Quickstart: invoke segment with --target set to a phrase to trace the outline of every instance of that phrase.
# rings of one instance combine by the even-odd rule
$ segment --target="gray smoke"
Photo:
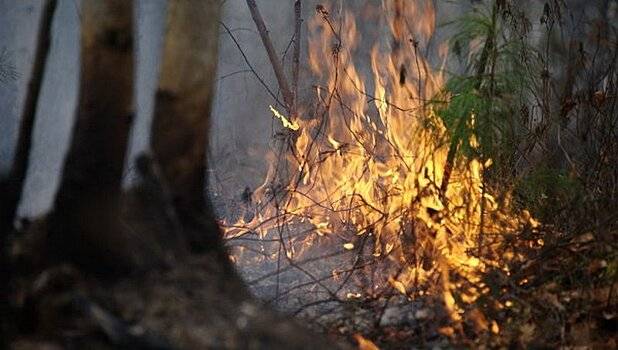
[[[277,126],[267,106],[276,103],[256,77],[260,77],[272,92],[278,93],[276,79],[244,0],[228,0],[222,2],[224,13],[222,21],[231,31],[255,71],[251,72],[239,49],[225,30],[221,28],[218,75],[216,85],[217,91],[213,106],[210,149],[210,179],[216,191],[224,192],[227,197],[240,196],[245,187],[253,189],[260,184],[267,169],[266,154]],[[53,24],[51,52],[45,74],[34,133],[34,146],[26,184],[25,196],[18,213],[24,216],[37,216],[48,210],[56,190],[62,165],[68,144],[76,106],[79,59],[79,0],[59,0]],[[5,50],[17,73],[16,79],[0,83],[0,170],[5,172],[10,163],[15,145],[21,107],[30,72],[36,32],[42,4],[37,0],[0,0],[0,51]],[[131,165],[135,155],[147,149],[149,129],[165,22],[166,0],[138,0],[136,8],[137,38],[137,78],[136,95],[137,117],[131,141],[126,183],[130,183],[133,176]],[[261,0],[259,5],[277,52],[285,58],[284,65],[289,76],[291,56],[290,42],[294,28],[293,1]],[[310,101],[313,95],[311,74],[306,66],[307,38],[307,22],[314,14],[318,0],[304,0],[303,5],[303,37],[300,88],[301,100]],[[330,10],[334,17],[342,7],[352,5],[366,25],[361,25],[360,30],[371,36],[371,17],[361,17],[367,4],[378,6],[380,0],[353,2],[335,1]],[[438,8],[442,18],[453,16],[467,6],[439,2]],[[359,48],[368,52],[371,40]]]

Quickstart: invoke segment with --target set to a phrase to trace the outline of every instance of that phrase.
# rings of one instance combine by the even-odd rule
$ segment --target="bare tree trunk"
[[[169,2],[167,27],[159,82],[156,98],[151,143],[155,161],[162,171],[163,179],[170,191],[174,207],[180,220],[184,235],[193,251],[203,251],[210,248],[221,250],[219,231],[205,198],[206,153],[209,115],[213,91],[213,78],[216,73],[218,35],[219,1],[213,0],[186,0]]]
[[[57,257],[66,258],[82,265],[88,265],[96,269],[128,268],[134,264],[130,248],[126,246],[118,218],[122,174],[129,133],[134,111],[133,100],[133,38],[132,33],[133,5],[131,0],[95,1],[83,1],[81,40],[81,75],[77,118],[59,189],[56,197],[53,211],[49,217],[49,238],[50,252]]]
[[[32,134],[35,118],[37,105],[50,46],[52,18],[56,7],[56,0],[49,0],[44,3],[38,31],[33,66],[20,121],[20,127],[15,154],[10,172],[7,177],[0,182],[2,200],[0,200],[0,232],[6,233],[12,229],[12,224],[21,195],[26,176],[32,140]]]
[[[13,224],[18,205],[21,198],[27,171],[28,165],[37,105],[50,46],[52,18],[56,7],[56,0],[50,0],[44,2],[38,30],[33,66],[20,121],[20,127],[15,154],[9,174],[4,178],[0,178],[0,340],[0,348],[4,348],[2,342],[8,338],[4,336],[8,325],[7,320],[9,309],[7,305],[10,276],[9,264],[6,258],[7,248],[7,236],[13,229]]]
[[[82,70],[78,116],[55,207],[47,221],[48,239],[55,257],[72,263],[76,268],[67,265],[55,266],[46,261],[46,269],[33,282],[32,307],[24,307],[35,315],[34,329],[55,341],[69,334],[79,334],[75,348],[170,349],[176,347],[186,349],[299,349],[332,348],[330,344],[262,305],[252,297],[231,265],[204,193],[206,161],[205,155],[211,99],[216,66],[219,0],[174,0],[169,2],[168,21],[159,86],[157,91],[151,143],[154,158],[140,157],[137,166],[144,179],[137,189],[122,194],[121,179],[132,109],[132,2],[125,0],[85,0],[82,24]],[[173,224],[158,228],[148,222],[157,219],[144,214],[161,213]],[[111,269],[122,272],[104,280],[90,274],[85,279],[82,272],[98,272]],[[157,245],[165,255],[154,255],[153,261],[145,260]],[[184,242],[202,254],[191,254],[180,246]],[[175,259],[161,260],[160,256],[167,257],[171,254]],[[126,318],[137,327],[129,327]],[[174,244],[167,244],[171,236]],[[114,312],[104,309],[99,302]]]

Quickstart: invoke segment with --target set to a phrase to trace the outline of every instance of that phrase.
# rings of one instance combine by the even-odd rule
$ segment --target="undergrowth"
[[[491,289],[475,303],[486,315],[500,322],[500,336],[469,326],[462,342],[470,345],[551,347],[570,345],[616,346],[618,253],[616,246],[618,235],[618,113],[616,106],[617,60],[618,54],[616,17],[616,6],[612,0],[587,5],[583,13],[579,12],[576,1],[546,1],[536,14],[533,6],[526,7],[512,0],[482,1],[473,11],[447,24],[454,27],[457,33],[451,40],[451,49],[464,69],[462,74],[452,74],[444,93],[450,104],[436,108],[448,129],[451,140],[449,160],[459,161],[472,156],[483,160],[491,158],[494,164],[485,172],[484,186],[512,193],[518,207],[529,210],[542,226],[505,240],[501,249],[525,257],[510,262],[509,273],[496,269],[487,273],[484,281]],[[472,138],[478,143],[478,147],[470,147]]]

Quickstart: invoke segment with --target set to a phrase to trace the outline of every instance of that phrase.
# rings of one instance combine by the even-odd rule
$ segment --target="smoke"
[[[226,31],[221,28],[219,64],[216,86],[217,91],[213,105],[209,153],[210,159],[209,174],[212,190],[227,197],[240,197],[245,188],[253,189],[261,183],[267,168],[266,155],[277,127],[267,106],[277,104],[256,77],[257,74],[276,95],[278,88],[273,72],[244,0],[229,0],[221,2],[224,10],[222,22],[228,27],[254,69],[250,70],[239,49]],[[27,216],[40,215],[49,209],[55,193],[68,144],[76,106],[79,59],[79,16],[80,0],[59,0],[53,24],[52,43],[47,69],[45,73],[34,133],[34,146],[23,200],[18,215]],[[34,44],[41,4],[38,0],[11,1],[1,0],[0,5],[0,47],[14,63],[17,79],[0,83],[0,172],[6,171],[11,161],[15,145],[22,102],[31,67]],[[136,94],[137,116],[131,142],[126,177],[129,185],[133,176],[131,164],[137,153],[147,150],[149,129],[165,22],[166,0],[136,0],[137,46],[137,81]],[[294,16],[293,1],[261,0],[259,5],[276,49],[284,60],[284,64],[290,77],[290,44],[294,28]],[[303,5],[303,16],[300,88],[300,100],[309,101],[313,96],[312,81],[306,64],[307,40],[307,22],[315,13],[315,6],[323,2],[316,0],[304,0]],[[368,5],[379,8],[380,0],[353,3],[361,16]],[[443,5],[439,12],[447,17],[459,9],[459,5]],[[335,16],[345,2],[335,1],[331,11]],[[364,20],[371,21],[371,15]]]
[[[253,190],[261,184],[267,171],[268,161],[264,158],[273,144],[273,136],[279,128],[268,107],[277,104],[267,90],[274,92],[282,100],[273,70],[252,19],[245,0],[228,0],[223,3],[224,9],[222,23],[230,29],[231,35],[222,27],[220,36],[218,73],[216,85],[217,91],[213,106],[209,153],[209,178],[211,194],[216,198],[220,197],[222,203],[240,199],[245,189]],[[357,55],[366,76],[370,76],[369,56],[372,44],[378,34],[373,29],[379,18],[378,14],[381,7],[381,0],[371,0],[360,2],[330,1],[304,0],[302,12],[301,57],[299,88],[299,96],[302,105],[311,108],[311,101],[315,97],[314,82],[307,63],[307,22],[316,15],[316,5],[329,5],[329,11],[335,19],[344,8],[353,8],[363,25],[358,28],[365,40],[359,43]],[[291,61],[292,49],[290,45],[294,32],[294,1],[262,0],[258,5],[276,50],[282,58],[287,75],[291,79]],[[438,3],[439,24],[470,7],[469,4]],[[434,42],[439,43],[449,37],[448,28],[439,28]],[[249,67],[242,54],[243,52],[253,69]],[[267,85],[262,85],[256,75]]]
[[[277,93],[277,83],[271,66],[244,0],[225,0],[222,23],[230,29],[230,35],[221,27],[218,75],[216,85],[217,91],[213,106],[210,143],[210,182],[215,190],[229,192],[225,195],[240,195],[245,187],[255,188],[262,180],[267,168],[267,162],[264,158],[275,126],[268,106],[277,104],[256,77],[257,74],[272,92]],[[263,0],[258,5],[267,25],[276,50],[283,57],[294,32],[294,16],[293,1]],[[254,70],[252,72],[240,51],[244,53]],[[311,9],[309,0],[305,5],[305,16]],[[290,62],[291,54],[290,48],[286,61]]]

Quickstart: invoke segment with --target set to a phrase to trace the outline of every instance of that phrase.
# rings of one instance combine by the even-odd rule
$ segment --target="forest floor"
[[[258,236],[251,233],[227,242],[235,259],[237,268],[252,292],[274,308],[296,317],[305,325],[317,331],[353,343],[358,337],[372,341],[381,349],[440,348],[460,347],[487,348],[567,347],[572,346],[587,348],[616,348],[618,344],[618,283],[615,278],[618,265],[613,246],[618,240],[618,230],[611,229],[570,236],[559,232],[553,227],[540,227],[536,235],[542,235],[546,241],[544,245],[535,249],[525,249],[526,258],[522,263],[513,266],[512,274],[508,275],[495,271],[488,271],[485,282],[493,286],[492,291],[463,310],[463,320],[456,322],[449,318],[443,305],[431,294],[414,298],[403,295],[390,286],[386,280],[371,277],[384,272],[372,264],[371,254],[370,243],[355,241],[355,250],[346,250],[338,243],[323,238],[315,240],[310,248],[305,249],[300,258],[292,260],[272,258],[277,256],[278,239],[260,240]],[[372,289],[366,287],[377,284],[381,287]]]

